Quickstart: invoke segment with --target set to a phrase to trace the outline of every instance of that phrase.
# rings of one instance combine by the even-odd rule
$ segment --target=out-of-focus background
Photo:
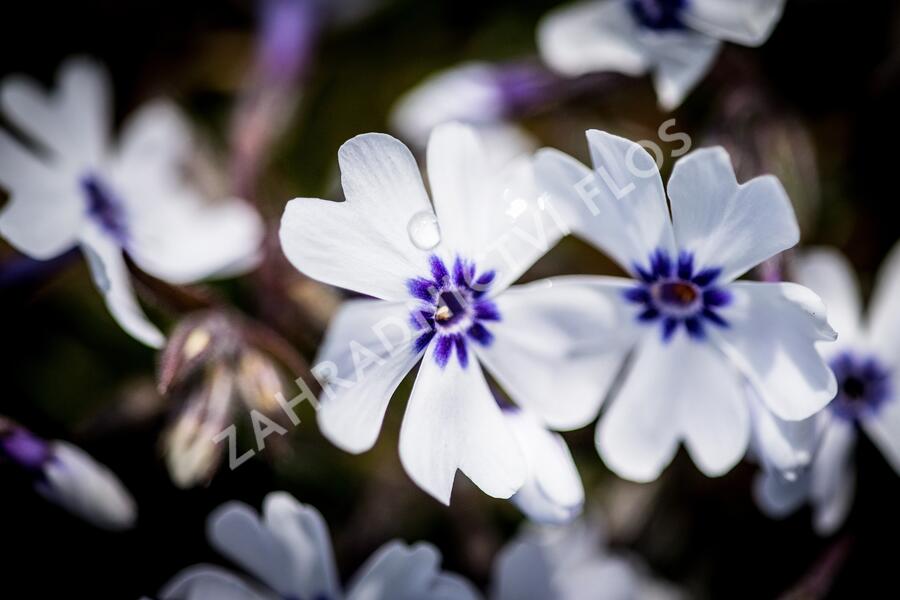
[[[309,406],[299,412],[305,421],[276,446],[232,472],[222,467],[208,485],[185,491],[172,484],[161,456],[160,433],[177,407],[166,404],[153,390],[157,355],[123,333],[107,313],[82,260],[75,260],[48,276],[3,290],[0,311],[2,393],[0,411],[45,437],[73,440],[115,471],[138,500],[140,521],[133,531],[112,534],[92,528],[42,500],[5,470],[0,495],[0,529],[3,538],[2,597],[47,598],[70,593],[92,598],[134,598],[155,593],[178,569],[199,562],[225,563],[205,542],[205,515],[225,500],[240,499],[257,506],[267,492],[283,489],[320,509],[332,530],[340,571],[346,576],[387,539],[430,540],[442,550],[445,566],[486,585],[493,554],[514,532],[522,517],[509,503],[486,497],[460,475],[451,508],[443,507],[414,486],[402,471],[397,454],[397,434],[409,380],[398,391],[375,449],[359,457],[346,454],[321,437]],[[727,47],[711,73],[672,117],[696,144],[725,143],[746,177],[764,171],[781,175],[797,207],[805,244],[830,244],[843,249],[860,273],[865,294],[882,259],[900,235],[897,186],[900,131],[900,4],[890,0],[788,0],[785,14],[770,40],[760,49]],[[659,481],[645,486],[623,482],[605,470],[593,447],[593,427],[566,434],[585,484],[589,503],[604,509],[613,546],[640,555],[656,573],[699,597],[766,598],[781,595],[809,576],[835,579],[823,587],[834,598],[890,595],[896,580],[893,540],[900,539],[900,480],[866,439],[859,440],[856,505],[845,527],[828,539],[812,533],[808,508],[780,522],[767,518],[753,505],[750,490],[756,467],[745,463],[720,479],[705,478],[682,453]],[[388,130],[387,114],[398,97],[432,73],[468,60],[498,61],[536,57],[535,25],[556,2],[536,0],[384,0],[324,28],[289,120],[282,126],[253,196],[267,218],[277,222],[286,201],[297,196],[338,197],[337,149],[344,140],[363,132]],[[227,165],[230,119],[253,59],[260,8],[250,1],[139,1],[7,2],[0,11],[0,75],[22,71],[50,85],[62,60],[73,54],[93,56],[108,66],[114,80],[117,121],[142,102],[161,93],[175,99],[191,116],[214,163]],[[587,160],[583,130],[593,127],[657,142],[657,127],[670,116],[659,111],[647,78],[585,92],[525,115],[521,123],[540,141]],[[270,325],[311,361],[323,328],[316,311],[328,312],[330,292],[289,280],[294,272],[277,265],[270,271],[212,286],[242,311]],[[577,240],[566,240],[537,264],[527,278],[563,273],[616,273],[612,263]],[[293,305],[280,314],[268,305],[267,288],[283,276]],[[243,449],[252,446],[249,418],[237,411]],[[147,311],[161,324],[175,323],[172,314],[151,304]],[[13,259],[15,251],[3,244],[0,259]]]

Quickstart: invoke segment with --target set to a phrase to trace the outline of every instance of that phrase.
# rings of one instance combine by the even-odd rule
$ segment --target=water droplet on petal
[[[431,250],[440,243],[441,239],[440,229],[435,214],[430,211],[421,211],[412,216],[407,227],[408,234],[412,243],[418,248],[422,250]]]

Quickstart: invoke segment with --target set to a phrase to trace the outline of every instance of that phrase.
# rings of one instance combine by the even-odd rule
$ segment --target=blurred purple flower
[[[0,416],[0,461],[9,462],[23,471],[32,480],[35,490],[45,498],[84,520],[104,529],[119,530],[131,528],[135,523],[138,513],[134,500],[119,480],[109,469],[97,462],[82,450],[64,441],[47,441],[36,436],[26,429]]]

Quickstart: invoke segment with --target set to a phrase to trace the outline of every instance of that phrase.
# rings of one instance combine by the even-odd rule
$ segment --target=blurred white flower
[[[530,520],[541,523],[566,523],[581,513],[584,502],[584,490],[579,473],[566,443],[562,436],[549,430],[531,414],[516,407],[506,406],[503,411],[506,420],[525,458],[527,469],[526,481],[511,500]]]
[[[22,427],[0,418],[0,459],[8,460],[26,472],[33,480],[35,490],[45,498],[84,520],[98,527],[111,530],[124,530],[134,526],[137,516],[135,501],[116,476],[107,468],[96,461],[82,450],[64,441],[48,441],[41,439]]]
[[[440,570],[440,553],[428,543],[409,545],[396,540],[385,544],[364,564],[350,582],[346,593],[342,592],[326,525],[320,513],[313,507],[299,503],[287,493],[275,492],[267,495],[264,501],[262,518],[244,503],[232,502],[222,506],[211,515],[208,522],[208,536],[212,545],[253,577],[253,581],[213,565],[196,565],[181,572],[161,591],[160,600],[314,600],[318,599],[377,600],[417,600],[425,598],[440,600],[475,600],[478,594],[464,578]]]
[[[859,429],[863,431],[881,451],[888,463],[900,474],[900,397],[897,392],[895,375],[900,369],[900,315],[896,309],[900,300],[900,244],[889,256],[881,270],[867,319],[863,319],[859,287],[851,265],[838,251],[824,248],[811,250],[795,259],[795,280],[816,291],[827,305],[830,317],[840,335],[839,343],[819,346],[822,355],[829,363],[837,376],[838,394],[829,407],[815,418],[818,437],[818,447],[810,467],[793,482],[775,473],[762,473],[757,481],[756,496],[762,508],[773,516],[786,516],[807,501],[813,506],[815,530],[824,535],[832,533],[844,522],[853,501],[855,482],[853,452]]]
[[[457,121],[473,125],[493,124],[503,119],[507,113],[505,100],[497,76],[497,68],[487,63],[474,62],[463,64],[431,75],[396,101],[389,117],[391,129],[417,146],[424,148],[433,129],[440,124]]]
[[[159,347],[165,338],[147,318],[135,298],[123,251],[145,272],[175,285],[246,269],[254,260],[263,232],[262,221],[253,208],[236,198],[209,204],[185,179],[182,170],[191,150],[189,126],[174,105],[159,100],[143,107],[124,124],[120,141],[114,146],[109,140],[112,115],[109,82],[101,66],[83,59],[72,59],[62,66],[56,91],[46,94],[33,80],[20,76],[9,76],[0,83],[0,102],[7,118],[25,136],[26,144],[0,129],[0,184],[10,192],[10,200],[0,213],[0,234],[19,250],[35,259],[49,259],[79,245],[87,258],[96,285],[104,295],[110,313],[129,334],[150,346]]]
[[[498,169],[505,167],[507,163],[523,154],[532,152],[538,148],[537,140],[526,130],[512,121],[517,105],[538,102],[538,97],[547,96],[550,84],[545,73],[525,65],[506,67],[473,61],[433,74],[401,97],[393,106],[389,119],[391,129],[415,148],[424,148],[433,129],[445,123],[460,122],[476,128],[488,159]]]
[[[766,175],[738,185],[726,152],[720,148],[696,150],[677,162],[668,183],[671,212],[656,164],[639,144],[593,129],[587,133],[595,171],[557,150],[542,150],[535,159],[538,180],[568,213],[572,230],[616,260],[634,279],[611,277],[560,278],[593,288],[627,313],[617,325],[635,341],[630,370],[597,428],[596,447],[607,465],[619,475],[639,482],[656,479],[683,441],[694,462],[707,476],[723,475],[739,461],[747,449],[751,426],[744,381],[748,381],[770,410],[785,420],[803,420],[823,408],[836,393],[835,377],[815,349],[815,342],[836,338],[825,317],[825,307],[814,293],[798,284],[733,281],[758,263],[798,242],[799,232],[790,202],[777,179]]]
[[[723,40],[747,46],[759,46],[767,40],[781,16],[785,0],[590,0],[551,11],[539,24],[537,36],[540,53],[549,66],[566,75],[575,76],[598,71],[612,71],[634,76],[651,73],[661,108],[668,110],[676,108],[710,69]]]
[[[481,367],[482,362],[515,402],[551,428],[578,428],[591,421],[621,358],[619,354],[572,355],[582,338],[606,335],[607,344],[616,339],[613,320],[595,316],[604,299],[576,285],[558,286],[544,281],[508,288],[563,235],[562,225],[534,188],[530,159],[518,160],[501,171],[493,168],[473,130],[457,123],[436,128],[429,141],[427,162],[434,208],[429,200],[414,159],[404,144],[384,134],[364,134],[344,143],[339,152],[345,203],[303,198],[290,201],[283,216],[280,237],[285,254],[296,267],[310,277],[380,299],[349,301],[333,320],[319,353],[319,366],[330,365],[333,372],[322,374],[324,391],[318,416],[323,433],[346,451],[361,453],[374,445],[390,397],[406,374],[422,359],[400,433],[400,457],[407,472],[418,485],[444,503],[448,503],[457,468],[490,496],[508,498],[523,485],[527,472],[523,454],[490,391]]]
[[[782,419],[772,411],[749,384],[745,384],[744,388],[748,400],[751,424],[750,447],[753,455],[767,473],[772,473],[787,480],[793,480],[799,477],[805,467],[809,465],[818,442],[816,421],[819,413],[806,419],[798,420],[790,420]]]
[[[525,132],[510,121],[518,112],[525,112],[552,99],[559,86],[558,78],[540,67],[526,63],[520,64],[496,65],[479,62],[468,62],[433,74],[405,94],[394,104],[389,117],[391,129],[417,147],[425,147],[433,129],[441,124],[456,121],[476,126],[488,145],[492,137],[513,139],[516,135],[533,144]]]
[[[597,598],[608,600],[664,600],[682,597],[673,587],[650,577],[643,566],[634,560],[614,555],[605,549],[599,524],[583,520],[578,520],[564,527],[528,527],[502,549],[495,560],[490,598],[494,600],[589,600]]]

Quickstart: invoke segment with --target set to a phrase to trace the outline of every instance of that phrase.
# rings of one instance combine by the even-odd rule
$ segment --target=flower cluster
[[[400,434],[400,458],[414,482],[447,504],[455,471],[459,469],[488,494],[505,498],[515,494],[553,456],[565,472],[566,457],[522,452],[487,387],[481,364],[539,427],[564,430],[582,427],[594,419],[627,354],[633,355],[628,371],[598,426],[596,444],[602,459],[619,475],[642,482],[657,478],[682,442],[701,470],[712,477],[727,472],[745,455],[751,436],[750,404],[758,394],[767,410],[785,420],[803,421],[821,410],[837,393],[835,378],[815,344],[835,340],[821,301],[811,290],[796,284],[734,281],[752,267],[797,243],[799,232],[789,200],[776,178],[762,177],[739,185],[723,149],[700,149],[678,161],[668,184],[669,203],[654,161],[638,144],[600,131],[587,132],[595,167],[592,171],[559,151],[544,150],[509,173],[489,174],[475,133],[459,124],[436,127],[427,149],[434,213],[410,153],[394,138],[372,133],[348,141],[340,150],[345,203],[298,198],[287,205],[280,235],[288,258],[308,275],[380,299],[351,301],[336,318],[319,358],[339,366],[338,380],[363,372],[350,386],[327,386],[319,416],[321,428],[336,444],[356,453],[372,447],[391,395],[408,370],[421,361]],[[507,287],[549,247],[518,247],[518,253],[497,251],[499,241],[515,238],[517,223],[490,217],[508,201],[510,188],[532,194],[525,202],[537,217],[552,215],[562,226],[610,254],[633,278],[570,276]],[[425,213],[432,228],[427,249],[416,240],[422,233],[411,227]],[[400,330],[387,353],[378,333],[387,321]],[[568,482],[544,480],[544,494],[561,493]]]
[[[667,134],[674,118],[656,128],[661,142],[685,141],[664,169],[664,150],[577,122],[590,164],[536,140],[566,140],[517,123],[648,75],[661,110],[675,111],[709,73],[726,42],[754,48],[769,40],[785,8],[785,0],[585,0],[550,11],[535,26],[536,56],[494,64],[475,60],[432,75],[397,100],[384,122],[408,143],[385,133],[360,133],[337,149],[341,198],[298,197],[288,201],[263,182],[281,132],[290,125],[325,32],[373,10],[366,1],[272,0],[262,3],[255,60],[234,94],[228,176],[218,172],[184,113],[170,100],[151,100],[127,116],[113,140],[112,82],[103,67],[86,57],[65,60],[49,90],[25,75],[0,79],[0,234],[14,260],[0,264],[0,288],[20,266],[49,274],[61,260],[81,255],[111,318],[136,341],[159,351],[156,383],[146,407],[124,406],[115,417],[161,429],[160,453],[176,488],[211,485],[226,455],[232,471],[268,446],[266,455],[302,459],[284,436],[302,421],[294,409],[307,400],[322,436],[347,454],[367,453],[398,424],[395,472],[411,493],[440,509],[494,502],[531,520],[504,546],[489,535],[491,600],[661,597],[678,596],[627,554],[605,550],[589,510],[592,488],[581,481],[575,431],[584,429],[587,457],[617,477],[643,484],[684,471],[669,468],[678,455],[705,477],[722,477],[748,458],[757,470],[744,495],[768,516],[781,519],[809,504],[816,533],[830,536],[848,519],[856,491],[856,447],[869,441],[892,470],[900,474],[900,244],[885,259],[863,318],[863,291],[849,260],[834,248],[802,248],[789,169],[767,169],[780,160],[760,156],[779,134],[786,155],[813,144],[787,112],[767,113],[768,92],[754,83],[755,69],[719,104],[712,137],[736,152]],[[394,540],[383,545],[343,584],[323,515],[285,491],[266,494],[261,513],[236,500],[216,509],[207,520],[209,543],[239,569],[199,564],[183,570],[160,591],[159,599],[352,600],[405,599],[477,600],[481,594],[466,577],[443,570],[438,546]],[[113,472],[70,443],[43,439],[7,417],[0,417],[0,467],[25,488],[99,528],[122,531],[136,525],[136,501]],[[237,451],[242,412],[249,413],[258,450]],[[605,268],[564,268],[572,244]],[[251,274],[235,289],[199,286],[208,279]],[[285,372],[292,372],[302,394],[287,402]],[[739,57],[709,78],[729,80]],[[738,139],[757,122],[764,126],[751,142]],[[813,168],[794,168],[801,185]]]

